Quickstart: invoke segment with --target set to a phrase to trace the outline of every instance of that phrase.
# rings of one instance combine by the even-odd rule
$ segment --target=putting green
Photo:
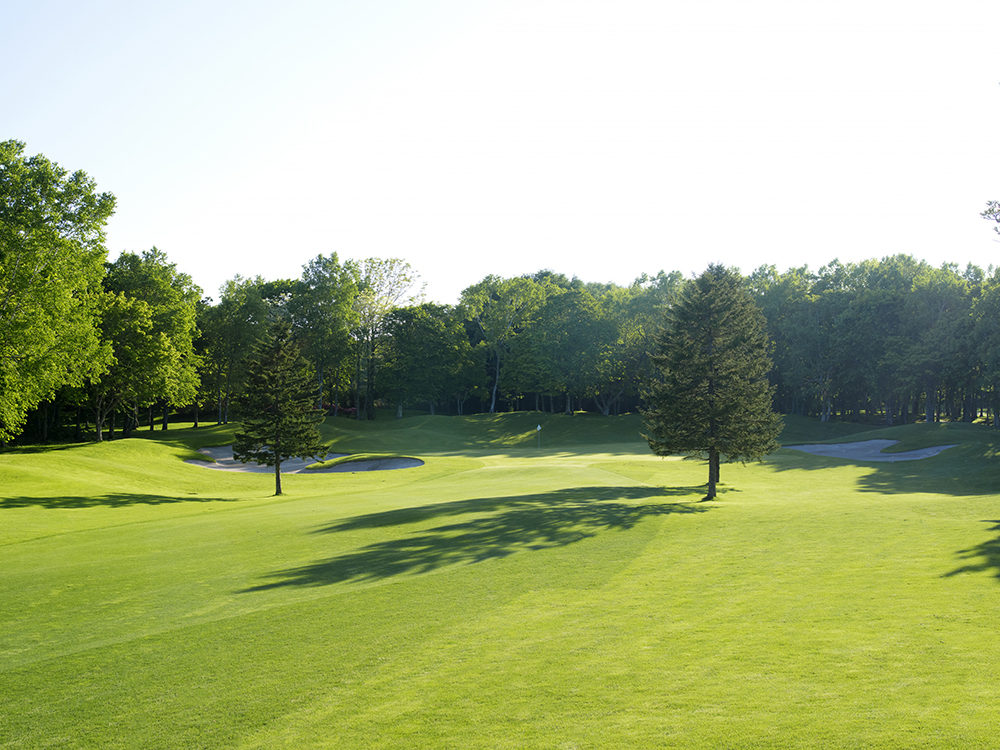
[[[713,747],[995,747],[1000,645],[995,636],[1000,597],[1000,480],[992,431],[969,425],[918,425],[865,432],[789,419],[789,442],[899,439],[902,451],[951,443],[958,446],[923,461],[873,464],[782,450],[760,465],[723,464],[720,499],[704,503],[704,462],[651,456],[639,436],[637,419],[513,414],[355,422],[328,420],[324,436],[337,452],[420,455],[426,464],[414,471],[292,475],[278,499],[267,474],[212,472],[185,463],[200,448],[232,442],[229,428],[180,430],[98,445],[60,446],[0,453],[0,568],[0,747]]]

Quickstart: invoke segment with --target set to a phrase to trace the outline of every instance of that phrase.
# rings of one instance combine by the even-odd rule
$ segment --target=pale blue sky
[[[513,275],[547,268],[594,281],[626,283],[643,272],[700,270],[713,260],[750,269],[767,262],[782,268],[908,252],[932,262],[996,264],[1000,244],[978,213],[988,199],[1000,199],[1000,43],[1000,3],[987,1],[811,3],[798,1],[596,2],[577,0],[308,2],[24,2],[7,0],[0,66],[4,78],[0,138],[16,138],[70,169],[82,168],[119,199],[107,236],[110,253],[158,246],[211,295],[231,275],[297,276],[305,260],[334,250],[342,257],[403,257],[420,273],[431,299],[453,303],[462,289],[490,273]]]

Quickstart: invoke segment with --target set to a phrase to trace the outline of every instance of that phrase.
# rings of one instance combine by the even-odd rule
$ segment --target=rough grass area
[[[656,459],[647,452],[635,417],[511,415],[326,422],[324,436],[337,452],[418,456],[427,463],[415,471],[291,475],[277,500],[268,474],[212,472],[184,463],[197,447],[231,443],[230,428],[173,430],[100,445],[57,446],[0,453],[0,748],[602,747],[995,747],[1000,664],[996,624],[1000,601],[1000,474],[993,432],[976,425],[917,426],[863,431],[790,419],[784,443],[891,437],[903,450],[943,443],[961,444],[936,458],[908,463],[860,464],[782,449],[760,465],[723,464],[720,499],[702,503],[706,468],[699,460]]]

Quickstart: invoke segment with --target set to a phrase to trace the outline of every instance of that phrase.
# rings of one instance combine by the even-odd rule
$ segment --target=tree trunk
[[[162,419],[162,425],[161,430],[166,431],[168,428],[168,412],[169,406],[167,402],[164,402],[163,408]]]
[[[193,428],[195,429],[199,428],[199,404],[197,400],[194,403],[194,415]]]
[[[355,420],[362,420],[361,385],[361,377],[363,354],[359,348],[356,364],[354,382],[355,404]]]
[[[103,398],[99,396],[95,396],[93,409],[95,425],[95,438],[96,442],[103,442],[104,425],[106,417]]]
[[[375,420],[374,398],[375,388],[375,342],[373,338],[369,344],[367,353],[368,359],[366,376],[365,397],[365,406],[366,418],[369,420]]]
[[[597,393],[594,397],[594,403],[597,409],[602,415],[607,416],[607,412],[609,401],[603,398],[601,394]]]
[[[282,495],[281,482],[280,464],[280,460],[276,456],[275,467],[275,496],[279,496]]]
[[[492,414],[496,413],[496,400],[498,388],[500,372],[500,362],[499,353],[495,357],[495,362],[494,381],[491,396],[491,400],[489,413]]]
[[[401,401],[397,405],[396,418],[400,420],[403,416],[403,406]]]
[[[708,488],[705,500],[710,500],[716,498],[716,487],[719,476],[719,453],[715,448],[709,450],[709,473]]]
[[[430,400],[429,405],[430,416],[435,416],[435,402]]]
[[[218,365],[216,374],[217,382],[217,425],[222,423],[222,384],[221,365]]]
[[[572,414],[571,396],[569,392],[566,393],[565,408],[565,412],[568,416]]]

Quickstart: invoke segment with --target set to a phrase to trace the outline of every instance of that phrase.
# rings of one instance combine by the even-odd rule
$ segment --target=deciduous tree
[[[400,259],[369,258],[359,262],[353,261],[347,264],[354,274],[357,292],[353,299],[353,328],[352,333],[356,350],[356,402],[358,418],[375,419],[376,374],[380,341],[387,318],[393,309],[413,301],[412,289],[416,280],[416,275],[408,263]]]
[[[525,277],[505,279],[495,276],[488,276],[482,281],[464,290],[462,294],[462,307],[469,320],[473,321],[489,354],[492,377],[489,412],[495,413],[503,363],[509,350],[511,340],[530,322],[545,298],[545,287],[533,279]]]
[[[165,351],[165,357],[135,364],[146,365],[147,371],[134,373],[147,386],[132,389],[135,400],[127,402],[134,420],[137,408],[160,403],[164,411],[162,427],[167,430],[167,407],[186,406],[194,401],[199,383],[198,360],[194,350],[198,302],[202,293],[188,275],[179,271],[163,252],[154,247],[139,254],[124,252],[109,266],[104,286],[109,290],[146,303],[149,307],[151,322],[149,335],[160,338],[159,346]],[[146,395],[141,399],[136,395],[144,391]]]
[[[303,266],[303,272],[294,294],[287,305],[295,326],[303,339],[304,352],[316,368],[317,406],[322,408],[324,387],[328,375],[342,370],[347,362],[349,353],[349,332],[353,326],[354,316],[353,302],[357,293],[357,284],[351,269],[339,262],[337,254],[326,256],[320,255]]]
[[[0,141],[0,440],[10,440],[22,430],[26,413],[65,384],[79,385],[105,369],[110,352],[100,342],[96,315],[106,252],[103,245],[105,223],[114,210],[115,198],[109,193],[98,193],[94,181],[82,171],[71,173],[41,155],[26,157],[22,141]]]

